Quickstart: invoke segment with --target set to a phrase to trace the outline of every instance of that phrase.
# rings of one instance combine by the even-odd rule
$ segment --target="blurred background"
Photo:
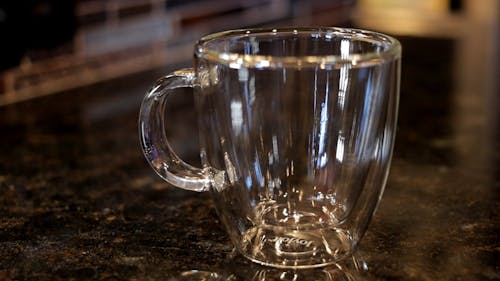
[[[7,0],[0,3],[0,85],[0,106],[44,95],[55,93],[175,64],[189,62],[196,39],[205,34],[223,30],[247,27],[268,26],[274,27],[295,25],[312,26],[352,26],[376,30],[398,36],[418,36],[448,38],[458,38],[465,33],[475,34],[459,46],[458,56],[466,59],[459,62],[470,67],[487,64],[498,65],[498,23],[499,6],[497,0],[323,0]],[[479,41],[487,45],[486,53],[466,57],[466,52],[474,52],[474,47]]]

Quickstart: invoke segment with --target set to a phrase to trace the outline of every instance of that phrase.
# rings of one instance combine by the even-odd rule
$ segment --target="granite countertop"
[[[383,200],[361,244],[356,258],[328,268],[298,272],[277,270],[255,265],[234,253],[207,194],[176,189],[161,181],[148,166],[140,151],[137,124],[138,108],[144,92],[155,78],[169,70],[158,70],[0,108],[0,267],[0,280],[245,280],[499,280],[500,218],[499,202],[500,170],[498,95],[490,93],[499,88],[483,86],[484,72],[465,68],[457,60],[462,51],[459,39],[401,38],[404,50],[399,126],[392,168]],[[176,137],[174,144],[186,159],[196,159],[196,129],[190,100],[174,101],[173,118],[186,117],[173,133]]]

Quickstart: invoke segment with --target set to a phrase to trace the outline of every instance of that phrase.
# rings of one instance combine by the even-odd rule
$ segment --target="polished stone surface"
[[[463,55],[458,39],[401,38],[404,50],[399,129],[392,168],[384,197],[355,258],[325,269],[302,271],[282,271],[255,265],[234,253],[207,194],[194,193],[176,189],[162,182],[146,164],[139,147],[137,128],[138,107],[144,91],[161,72],[154,71],[74,91],[0,108],[0,279],[31,280],[300,280],[500,280],[500,216],[498,192],[500,187],[499,117],[497,87],[477,87],[471,93],[466,86],[483,80],[484,73],[465,69],[456,60]],[[172,118],[188,115],[185,121],[179,122],[171,133],[176,136],[174,145],[186,159],[196,159],[196,129],[189,99],[172,102],[177,109]],[[473,82],[462,81],[463,76]]]

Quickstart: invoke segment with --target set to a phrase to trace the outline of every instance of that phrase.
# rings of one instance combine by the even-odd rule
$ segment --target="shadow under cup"
[[[395,39],[379,33],[352,29],[318,28],[228,31],[201,38],[195,48],[194,68],[164,78],[146,95],[141,112],[141,132],[144,151],[153,168],[167,181],[180,187],[201,191],[210,190],[219,215],[235,247],[246,257],[261,264],[289,268],[308,268],[331,264],[351,254],[356,248],[382,195],[389,169],[394,139],[398,103],[401,47]],[[164,135],[165,119],[162,105],[169,93],[182,86],[194,87],[199,123],[202,169],[197,169],[186,164],[173,163],[179,158],[172,152]]]

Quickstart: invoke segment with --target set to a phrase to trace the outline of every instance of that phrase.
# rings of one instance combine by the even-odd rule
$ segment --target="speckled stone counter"
[[[137,128],[138,107],[144,91],[156,77],[167,71],[153,71],[73,91],[0,108],[0,280],[346,280],[500,280],[500,253],[499,167],[500,163],[498,97],[481,90],[471,93],[464,90],[457,64],[457,40],[450,39],[401,38],[404,51],[399,129],[392,168],[384,197],[355,258],[328,268],[298,272],[277,270],[255,265],[234,253],[207,194],[189,192],[173,188],[160,180],[146,164],[139,147]],[[174,118],[187,117],[176,125],[174,144],[185,158],[196,159],[196,128],[189,100],[174,101]],[[471,70],[470,75],[479,79],[482,73]]]

